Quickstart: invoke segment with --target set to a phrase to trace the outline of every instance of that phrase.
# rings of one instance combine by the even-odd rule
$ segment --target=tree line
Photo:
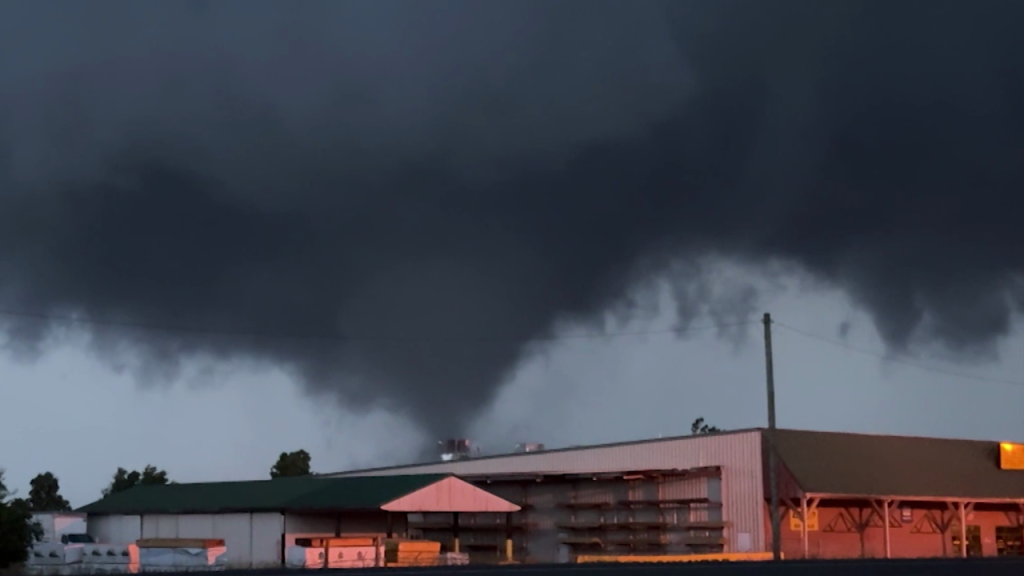
[[[39,512],[66,512],[72,509],[70,502],[60,494],[60,480],[51,472],[40,473],[30,481],[30,489],[27,498],[20,498],[5,485],[3,469],[0,469],[0,571],[25,561],[32,544],[42,538],[42,528],[32,520],[32,514]],[[166,471],[148,464],[141,470],[130,470],[119,467],[108,485],[101,491],[104,498],[136,487],[173,484]],[[311,455],[303,449],[291,452],[282,452],[270,470],[270,478],[278,478],[311,475]]]

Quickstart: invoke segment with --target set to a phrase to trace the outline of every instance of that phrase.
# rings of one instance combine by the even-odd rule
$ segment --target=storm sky
[[[765,291],[793,279],[849,303],[892,355],[939,354],[975,368],[980,360],[999,363],[1024,297],[1024,3],[1016,1],[724,1],[682,0],[273,2],[42,3],[0,2],[0,317],[8,361],[41,370],[68,346],[152,394],[189,378],[217,386],[235,366],[272,372],[341,413],[382,413],[429,439],[468,433],[527,367],[551,354],[553,336],[622,330],[639,320],[665,320],[682,331],[704,321],[724,351],[750,346],[750,331],[735,325],[755,319],[766,303]],[[740,267],[746,275],[722,279],[726,266]]]

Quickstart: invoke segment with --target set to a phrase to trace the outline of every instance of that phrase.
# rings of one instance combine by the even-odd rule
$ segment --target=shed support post
[[[512,519],[512,513],[506,513],[506,529],[505,552],[505,560],[508,562],[512,562],[513,558],[513,542]]]
[[[803,558],[806,559],[809,557],[809,532],[807,523],[809,514],[808,501],[807,496],[803,495],[801,498],[801,533]]]
[[[458,553],[460,552],[460,536],[459,525],[460,521],[458,511],[453,514],[453,552]]]
[[[962,558],[967,558],[968,549],[966,523],[966,507],[964,502],[960,501],[958,504],[960,537],[961,547],[960,554]]]
[[[387,525],[386,534],[388,539],[393,539],[393,513],[389,511],[386,517],[387,521]]]
[[[883,513],[884,539],[885,547],[885,559],[891,559],[891,544],[890,521],[890,501],[887,499],[883,501],[882,509]]]

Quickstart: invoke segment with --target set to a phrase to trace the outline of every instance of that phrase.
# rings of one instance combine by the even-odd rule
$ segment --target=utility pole
[[[763,316],[765,348],[766,356],[767,399],[768,409],[768,457],[770,500],[770,510],[772,538],[773,558],[776,562],[781,560],[781,522],[777,478],[777,468],[775,444],[776,429],[775,395],[773,369],[773,359],[771,341],[771,319],[770,314],[766,312]]]

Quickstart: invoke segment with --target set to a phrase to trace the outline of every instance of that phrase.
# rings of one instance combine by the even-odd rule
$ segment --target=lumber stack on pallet
[[[373,546],[378,544],[378,539],[372,536],[340,536],[338,537],[321,537],[299,538],[295,539],[295,545],[310,548],[328,548],[351,547],[366,547]]]
[[[143,571],[172,571],[220,569],[227,563],[227,549],[224,539],[170,538],[147,538],[137,540],[139,564]]]
[[[296,538],[294,546],[289,546],[286,550],[286,565],[290,567],[310,569],[325,568],[331,569],[344,568],[366,568],[383,566],[384,559],[383,534],[347,534],[349,535]]]
[[[224,539],[205,539],[183,538],[144,538],[136,541],[138,548],[166,548],[199,549],[206,549],[222,547],[226,545]]]
[[[385,545],[385,558],[387,566],[394,567],[438,566],[443,564],[443,559],[440,552],[441,543],[436,541],[416,540],[388,540]]]

